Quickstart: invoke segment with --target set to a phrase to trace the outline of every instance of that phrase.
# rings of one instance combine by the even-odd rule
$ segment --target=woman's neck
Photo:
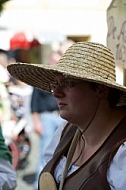
[[[85,111],[83,116],[83,112],[81,112],[81,118],[80,116],[76,117],[76,121],[75,118],[73,120],[76,122],[73,122],[80,130],[83,134],[84,140],[85,138],[85,143],[87,143],[87,145],[92,146],[96,145],[104,141],[112,131],[117,125],[124,116],[125,114],[126,116],[126,108],[121,107],[117,107],[111,108],[109,105],[109,101],[108,103],[107,99],[100,99],[97,104],[91,105],[93,106],[89,109],[88,107],[88,113],[85,117]],[[89,111],[90,109],[90,113]]]
[[[102,110],[102,112],[99,108],[98,112],[92,122],[88,128],[84,133],[83,136],[84,134],[85,143],[89,146],[96,145],[104,141],[109,135],[112,131],[118,124],[126,114],[126,109],[121,108],[118,107],[113,109],[110,108]]]

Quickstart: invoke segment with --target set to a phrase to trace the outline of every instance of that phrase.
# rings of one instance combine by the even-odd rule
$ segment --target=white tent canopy
[[[107,25],[106,20],[106,11],[109,0],[87,0],[89,1],[81,0],[74,0],[76,1],[68,0],[27,0],[27,4],[25,0],[14,0],[7,3],[6,9],[2,12],[0,20],[0,27],[3,27],[9,30],[28,31],[34,33],[41,42],[47,42],[56,40],[61,41],[68,36],[77,36],[75,35],[82,36],[91,36],[92,40],[101,42],[106,44]]]

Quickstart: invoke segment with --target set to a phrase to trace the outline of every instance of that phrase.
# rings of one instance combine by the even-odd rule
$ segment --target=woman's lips
[[[58,105],[60,108],[66,106],[67,104],[63,102],[59,102]]]

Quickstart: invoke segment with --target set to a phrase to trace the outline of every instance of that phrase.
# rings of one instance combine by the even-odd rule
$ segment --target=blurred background
[[[71,0],[14,0],[10,0],[3,4],[3,9],[0,16],[0,48],[4,48],[5,50],[9,50],[13,51],[13,55],[16,56],[17,61],[27,62],[48,63],[47,57],[51,50],[56,50],[60,44],[64,42],[66,39],[70,39],[76,42],[79,41],[96,41],[101,43],[106,44],[107,28],[106,15],[106,11],[111,1],[112,0],[93,0],[95,1],[87,0],[75,0],[74,2]]]
[[[13,154],[14,160],[13,164],[17,172],[18,183],[17,190],[21,190],[25,188],[28,190],[34,190],[33,186],[36,168],[38,153],[37,146],[38,148],[38,137],[36,133],[34,133],[30,110],[30,103],[32,91],[32,87],[23,84],[19,81],[17,81],[9,76],[6,70],[6,66],[11,63],[18,62],[45,64],[55,64],[64,52],[72,43],[82,41],[92,41],[101,43],[108,46],[113,51],[116,61],[117,82],[126,85],[126,15],[126,0],[72,0],[0,0],[0,64],[7,74],[1,75],[4,71],[0,69],[0,83],[3,83],[7,87],[7,91],[10,103],[11,111],[12,112],[7,114],[9,119],[5,119],[3,123],[4,130],[3,131],[8,145]],[[3,109],[2,95],[0,95],[0,109]],[[11,127],[10,132],[7,130],[8,122]],[[3,77],[7,80],[2,81]],[[19,122],[22,117],[24,119]],[[16,129],[12,128],[16,125]],[[12,136],[12,129],[13,131],[13,139]]]

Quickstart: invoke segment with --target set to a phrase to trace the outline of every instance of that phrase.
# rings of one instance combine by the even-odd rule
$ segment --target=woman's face
[[[53,93],[56,98],[60,111],[60,113],[61,117],[74,124],[78,124],[81,122],[82,122],[92,116],[90,115],[93,114],[98,104],[98,94],[96,89],[96,91],[92,89],[88,82],[82,81],[83,80],[70,79],[64,78],[64,76],[60,74],[59,73],[56,77],[56,83],[59,84],[55,86],[55,89]],[[64,81],[68,81],[74,81],[76,85],[71,85],[63,87]]]

